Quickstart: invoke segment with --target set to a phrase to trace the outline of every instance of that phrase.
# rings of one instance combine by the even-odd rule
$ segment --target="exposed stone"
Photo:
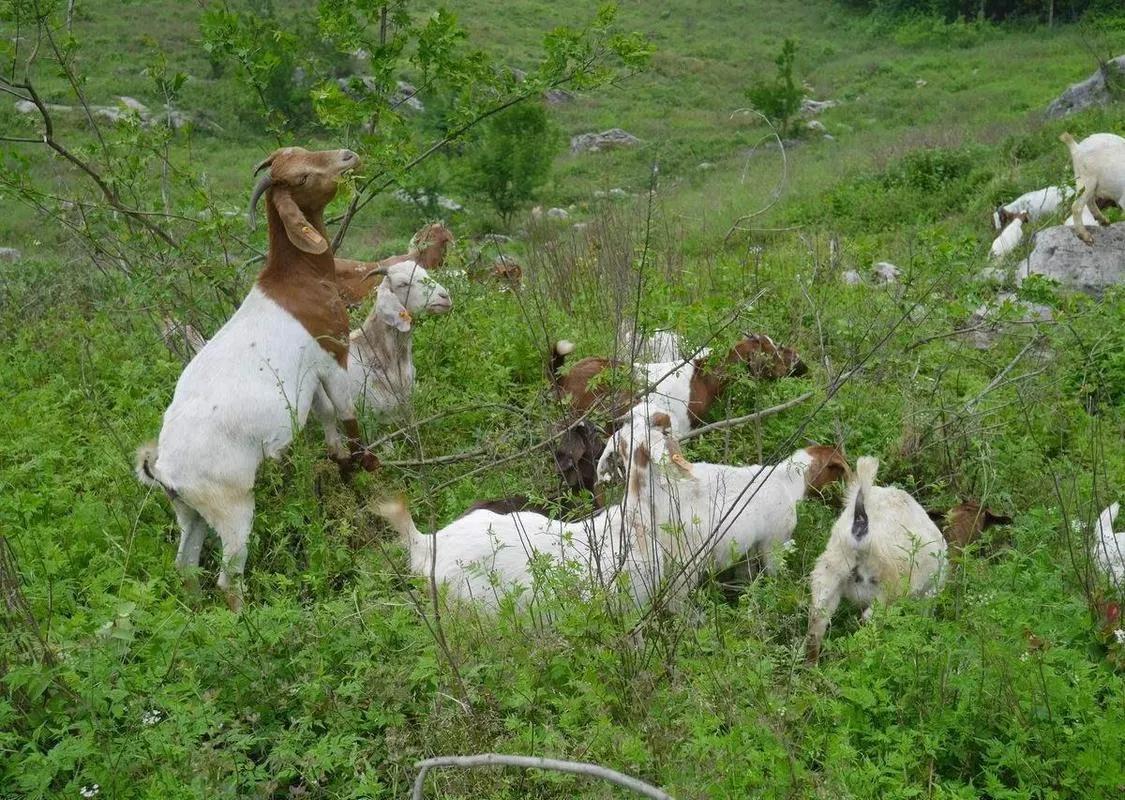
[[[7,247],[0,247],[0,261],[5,261],[14,263],[20,261],[22,257],[21,251],[15,248]]]
[[[1017,284],[1030,275],[1037,274],[1057,280],[1062,286],[1098,296],[1109,286],[1121,284],[1125,279],[1125,221],[1106,227],[1088,227],[1094,244],[1088,245],[1078,239],[1073,228],[1062,225],[1041,230],[1034,236],[1032,252],[1017,271]]]
[[[841,274],[841,280],[847,285],[859,285],[863,283],[863,279],[859,272],[852,270],[848,270]]]
[[[393,192],[392,196],[402,202],[425,207],[435,205],[444,210],[455,212],[463,210],[463,206],[453,199],[440,195],[432,195],[426,192],[412,193],[400,188]]]
[[[980,305],[970,317],[966,325],[970,330],[965,334],[965,338],[975,349],[982,350],[992,348],[1001,337],[1003,332],[1002,322],[997,318],[1005,315],[1005,309],[1011,306],[1016,311],[1011,320],[1021,323],[1042,322],[1049,322],[1053,320],[1053,311],[1050,307],[1021,300],[1014,293],[1004,292],[998,295],[994,301]]]
[[[557,207],[553,207],[547,210],[546,215],[549,219],[558,220],[567,220],[570,215],[566,209]]]
[[[636,137],[619,128],[613,128],[599,133],[592,132],[580,134],[571,138],[571,152],[576,154],[586,152],[595,152],[606,149],[638,145],[642,142]]]
[[[714,168],[716,166],[711,162],[705,161],[701,162],[697,165],[697,169],[704,171],[708,171]]]
[[[609,189],[609,196],[618,199],[623,199],[629,197],[629,194],[623,189],[619,187]]]
[[[807,121],[806,126],[809,130],[815,131],[826,134],[827,130],[823,123],[818,120],[814,120]]]
[[[546,91],[543,96],[546,103],[553,106],[563,105],[574,101],[574,94],[564,89],[554,88]]]
[[[392,96],[392,104],[397,105],[404,105],[411,110],[422,113],[425,109],[424,105],[417,95],[417,89],[411,84],[402,80],[396,82],[397,90]]]
[[[976,276],[977,282],[992,285],[1001,285],[1007,282],[1008,276],[1006,270],[998,267],[985,267],[978,272]]]
[[[925,79],[917,79],[915,82],[915,86],[918,88],[923,88],[929,84]]]
[[[802,99],[800,112],[808,116],[815,116],[823,111],[837,106],[840,102],[832,100],[826,100],[820,101],[809,98]]]
[[[896,283],[901,275],[901,270],[895,265],[889,262],[878,262],[872,266],[872,273],[876,283],[883,284]]]
[[[149,110],[147,106],[134,98],[127,96],[118,96],[117,99],[125,108],[135,112],[143,118],[149,117]]]
[[[1049,118],[1060,118],[1091,107],[1108,105],[1113,98],[1114,92],[1111,87],[1115,88],[1118,92],[1125,92],[1125,54],[1109,61],[1086,79],[1069,87],[1046,108],[1045,115]]]

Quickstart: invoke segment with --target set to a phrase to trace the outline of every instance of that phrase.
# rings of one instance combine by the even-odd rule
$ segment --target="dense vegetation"
[[[594,761],[662,786],[675,797],[1111,798],[1125,786],[1125,646],[1116,637],[1122,595],[1092,569],[1087,538],[1095,514],[1125,489],[1125,290],[1094,299],[1033,279],[1017,297],[1051,307],[1052,321],[1027,325],[1016,302],[1002,303],[1000,336],[982,351],[957,334],[977,307],[1015,289],[1012,278],[982,280],[996,203],[1071,175],[1058,134],[1125,130],[1121,103],[1048,123],[1036,114],[1061,90],[1125,49],[1125,19],[1094,3],[1057,3],[1054,29],[1032,24],[1043,4],[986,4],[985,19],[1026,8],[1024,27],[965,21],[981,4],[930,4],[900,22],[856,12],[892,5],[811,1],[622,2],[616,15],[577,3],[460,1],[454,14],[421,2],[94,2],[54,3],[7,0],[0,11],[6,88],[30,79],[45,103],[111,105],[119,94],[189,114],[182,128],[53,111],[55,140],[105,184],[41,142],[42,120],[0,103],[0,244],[22,249],[20,262],[0,262],[0,686],[0,797],[406,797],[420,757],[493,751]],[[778,460],[809,438],[882,458],[881,479],[911,490],[929,509],[976,497],[1016,518],[962,557],[940,597],[879,609],[867,626],[842,609],[816,668],[802,661],[809,572],[837,512],[837,497],[806,503],[786,570],[729,591],[703,586],[686,615],[654,621],[642,643],[628,634],[636,619],[587,600],[564,580],[538,614],[435,608],[370,503],[403,492],[423,528],[445,524],[481,496],[558,493],[545,441],[561,412],[544,392],[548,342],[570,337],[583,355],[610,352],[620,319],[636,316],[648,327],[675,326],[694,344],[728,345],[742,330],[760,330],[801,349],[810,376],[732,386],[711,418],[733,417],[813,391],[812,400],[757,424],[704,435],[684,446],[688,458],[739,464]],[[503,253],[524,265],[520,292],[441,274],[456,308],[417,327],[418,394],[406,418],[363,421],[384,460],[382,472],[343,483],[313,429],[259,475],[245,612],[232,616],[212,588],[217,555],[208,552],[202,596],[185,591],[171,563],[178,533],[166,502],[133,478],[132,449],[155,434],[183,364],[160,343],[160,321],[168,314],[213,334],[251,285],[265,238],[242,219],[253,165],[280,143],[357,149],[366,166],[328,210],[337,219],[356,207],[338,252],[356,258],[398,253],[425,220],[442,214],[459,236],[448,267],[474,270]],[[754,86],[772,83],[785,40],[796,40],[792,71],[807,96],[840,102],[818,116],[833,139],[807,129],[781,156],[757,115],[736,112]],[[552,773],[496,771],[434,773],[426,797],[625,797],[597,783]],[[613,127],[638,136],[638,147],[568,155],[565,136]],[[898,284],[845,286],[840,274],[887,259],[904,270]],[[566,222],[531,216],[531,203],[568,209]],[[404,104],[399,80],[416,86],[423,110]],[[539,106],[550,88],[573,90],[570,101]],[[519,126],[536,126],[535,142],[520,141]]]

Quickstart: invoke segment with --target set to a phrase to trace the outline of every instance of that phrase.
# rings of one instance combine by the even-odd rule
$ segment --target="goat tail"
[[[135,470],[136,476],[141,483],[150,487],[162,489],[171,495],[175,494],[158,479],[152,470],[157,458],[159,441],[154,439],[140,445],[135,452]]]
[[[416,527],[405,499],[400,497],[380,501],[375,508],[376,513],[385,520],[399,535],[404,544],[409,546],[414,538],[421,535]]]
[[[865,456],[858,459],[856,467],[856,492],[853,516],[852,533],[856,540],[862,540],[869,533],[869,522],[865,502],[865,496],[869,497],[872,490],[879,465],[878,459],[870,456]]]
[[[1077,143],[1073,136],[1068,132],[1064,132],[1059,135],[1059,140],[1065,144],[1073,153],[1073,151],[1077,145]]]
[[[575,346],[571,341],[563,339],[556,342],[552,349],[550,365],[551,378],[556,384],[560,379],[560,371],[564,365],[567,357],[575,350]]]

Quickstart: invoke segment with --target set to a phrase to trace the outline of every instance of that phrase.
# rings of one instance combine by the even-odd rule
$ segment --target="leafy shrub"
[[[796,41],[791,38],[786,38],[779,54],[775,60],[777,74],[773,81],[756,84],[747,91],[747,96],[754,107],[780,128],[780,132],[783,136],[792,133],[792,121],[798,113],[804,96],[804,90],[796,81],[794,74],[794,67],[796,52]]]
[[[496,115],[483,124],[479,136],[467,147],[465,185],[470,191],[487,200],[507,226],[516,210],[533,199],[536,192],[547,180],[558,142],[558,133],[550,121],[543,103],[526,101]]]

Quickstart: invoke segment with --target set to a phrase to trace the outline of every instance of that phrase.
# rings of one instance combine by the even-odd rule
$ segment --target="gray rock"
[[[715,167],[714,163],[705,161],[701,162],[697,165],[697,169],[704,171],[709,171]]]
[[[876,283],[885,284],[896,283],[901,275],[901,270],[895,265],[889,262],[878,262],[872,266],[872,273]]]
[[[547,210],[546,213],[547,218],[560,221],[569,219],[570,214],[565,208],[554,207]]]
[[[629,197],[629,194],[623,189],[619,187],[609,189],[609,196],[618,199],[623,199]]]
[[[859,285],[863,283],[863,279],[859,272],[852,270],[848,270],[841,274],[841,280],[847,285]]]
[[[433,196],[425,192],[415,194],[400,188],[391,193],[393,197],[403,203],[414,204],[423,207],[435,205],[444,210],[455,212],[463,210],[463,206],[454,200],[439,194]]]
[[[1106,63],[1085,80],[1070,86],[1046,108],[1045,114],[1046,118],[1060,118],[1091,107],[1107,105],[1113,99],[1110,84],[1125,90],[1125,54]]]
[[[136,113],[143,118],[149,117],[149,110],[147,106],[134,98],[127,96],[118,96],[117,99],[124,107]]]
[[[806,127],[810,130],[819,132],[823,134],[827,133],[827,130],[824,124],[818,120],[811,120],[806,123]]]
[[[1008,280],[1008,274],[1004,269],[997,267],[985,267],[976,274],[976,278],[977,282],[991,285],[1002,285]]]
[[[819,101],[808,98],[802,100],[800,112],[808,116],[814,116],[825,110],[835,107],[839,105],[838,101],[830,100]]]
[[[15,248],[5,247],[0,247],[0,261],[5,261],[13,263],[20,261],[22,257],[21,251]]]
[[[1125,221],[1106,227],[1088,227],[1093,239],[1093,245],[1087,245],[1078,239],[1073,229],[1064,225],[1041,230],[1034,236],[1032,252],[1020,266],[1017,273],[1017,283],[1036,273],[1057,280],[1062,286],[1098,296],[1109,286],[1121,284],[1125,279]]]
[[[1021,323],[1040,322],[1049,322],[1053,320],[1053,311],[1050,307],[1021,300],[1014,293],[1004,292],[998,295],[994,301],[980,305],[969,318],[966,327],[972,329],[965,334],[966,340],[976,349],[981,350],[990,349],[1002,337],[1003,329],[998,317],[1005,315],[1005,308],[1010,305],[1014,307],[1013,320]]]
[[[503,234],[493,233],[489,233],[480,237],[480,242],[483,244],[494,244],[492,245],[506,244],[512,242],[512,237]]]
[[[555,106],[567,104],[573,101],[574,97],[573,93],[563,89],[556,88],[545,91],[543,96],[545,101],[548,105]]]
[[[580,134],[571,138],[571,152],[575,154],[586,152],[592,152],[619,147],[637,146],[642,141],[620,128],[613,128],[599,133],[592,132]]]

